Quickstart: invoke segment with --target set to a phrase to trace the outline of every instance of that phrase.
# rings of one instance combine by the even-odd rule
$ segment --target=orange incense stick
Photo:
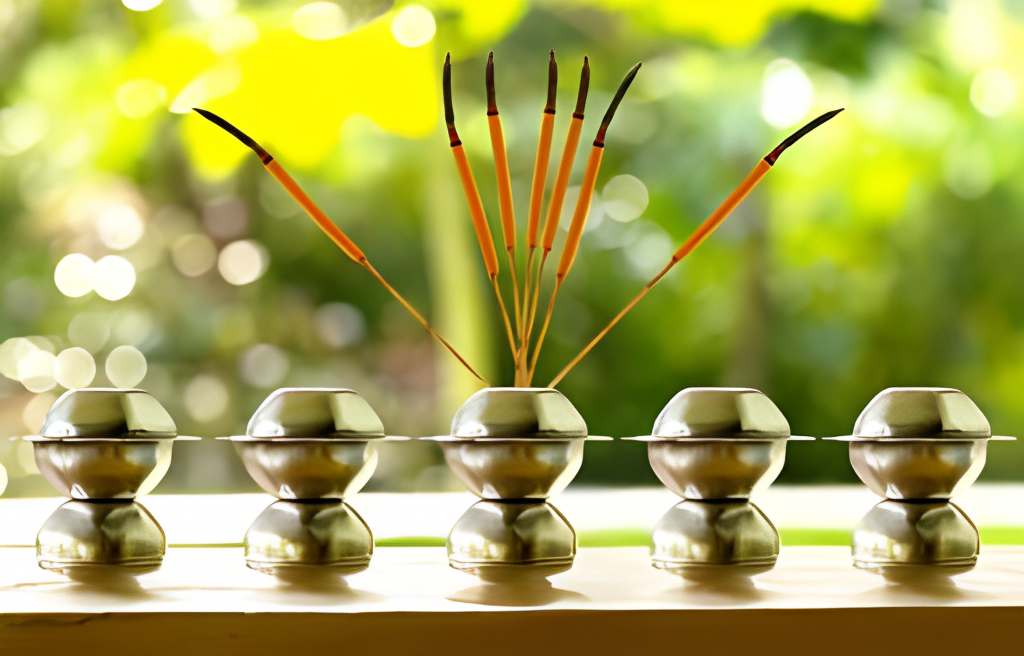
[[[515,357],[516,351],[515,340],[511,325],[497,279],[499,271],[498,258],[481,199],[465,152],[455,126],[451,89],[451,76],[450,53],[447,53],[443,70],[443,90],[445,119],[452,153],[455,160],[466,197],[477,238],[487,272],[500,307],[511,349]]]
[[[591,351],[594,347],[673,267],[701,244],[729,215],[770,170],[783,152],[806,134],[832,118],[843,110],[837,109],[826,113],[815,119],[787,138],[772,151],[764,157],[713,213],[700,225],[673,255],[670,261],[643,289],[550,383],[549,387],[556,386],[577,363]]]
[[[429,333],[449,350],[467,370],[482,382],[487,383],[467,362],[398,291],[394,289],[372,265],[358,246],[334,223],[325,214],[299,186],[296,182],[265,149],[243,132],[225,120],[209,111],[194,108],[195,111],[232,135],[255,152],[268,172],[284,187],[287,192],[307,213],[328,236],[348,257],[371,273]]]
[[[566,191],[574,162],[584,118],[584,114],[589,88],[590,75],[589,60],[585,55],[579,86],[577,100],[567,135],[548,208],[542,233],[541,244],[543,251],[535,280],[533,295],[527,315],[527,323],[525,344],[529,344],[538,307],[542,277],[547,258],[552,248],[564,201]],[[554,94],[549,85],[549,98]]]
[[[589,212],[603,155],[604,142],[608,128],[620,103],[642,65],[638,62],[626,75],[615,94],[604,116],[592,146],[580,191],[556,273],[556,278],[543,325],[534,350],[530,368],[531,377],[535,370],[538,357],[551,320],[557,294],[574,262]]]
[[[551,149],[556,108],[557,84],[557,66],[553,48],[549,57],[547,98],[543,112],[534,171],[532,182],[527,232],[527,244],[529,248],[525,265],[525,282],[523,291],[522,316],[521,322],[525,329],[525,335],[521,332],[520,341],[520,356],[517,366],[524,370],[526,366],[526,353],[528,349],[530,332],[529,325],[531,302],[531,288],[533,281],[533,261],[537,245],[537,236]]]
[[[496,105],[493,58],[493,51],[489,53],[486,69],[485,81],[487,94],[487,115],[496,173],[500,215],[503,229],[503,237],[507,253],[513,288],[514,308],[517,335],[522,336],[522,328],[518,279],[515,262],[516,229],[511,185],[507,152],[499,113]]]

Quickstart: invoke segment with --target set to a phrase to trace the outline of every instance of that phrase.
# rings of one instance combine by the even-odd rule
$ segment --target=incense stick
[[[542,236],[541,246],[543,250],[535,279],[535,284],[528,314],[525,343],[529,345],[537,312],[544,268],[552,247],[560,218],[565,195],[578,146],[589,89],[590,75],[589,58],[585,56],[581,73],[576,104],[569,127],[546,216]],[[549,99],[553,93],[549,85]],[[533,377],[528,374],[528,380]]]
[[[811,131],[829,120],[844,109],[840,108],[826,113],[815,119],[787,138],[761,160],[747,176],[709,217],[700,225],[673,255],[670,261],[641,291],[550,383],[549,387],[555,387],[633,307],[680,261],[699,246],[730,214],[769,171],[783,152]]]
[[[371,273],[429,333],[450,351],[468,371],[481,381],[488,384],[467,362],[396,289],[392,287],[372,265],[366,256],[346,234],[334,223],[321,210],[298,185],[298,184],[268,152],[246,134],[222,118],[206,110],[194,108],[196,112],[232,135],[255,152],[268,172],[284,187],[287,192],[307,213],[328,236],[348,257]]]
[[[458,169],[484,263],[499,305],[509,341],[510,348],[515,358],[516,351],[515,340],[508,315],[497,280],[499,270],[496,250],[481,199],[464,149],[455,126],[451,87],[451,74],[450,53],[447,53],[443,70],[443,91],[445,118],[452,153]]]
[[[529,347],[530,327],[531,289],[533,282],[533,261],[537,245],[537,236],[552,143],[552,136],[556,111],[557,67],[553,48],[549,56],[548,83],[546,103],[543,112],[532,183],[527,231],[528,252],[525,265],[525,282],[523,291],[522,320],[526,335],[521,334],[519,358],[517,364],[525,373],[527,352]],[[540,278],[536,282],[539,291]]]
[[[499,212],[503,230],[503,237],[508,259],[513,288],[514,308],[517,335],[522,339],[522,329],[518,277],[515,264],[516,231],[512,193],[507,152],[500,118],[496,103],[494,75],[493,51],[490,51],[486,67],[485,81],[487,96],[487,115],[496,173],[499,202]],[[513,347],[514,354],[518,348]]]
[[[625,76],[614,96],[604,116],[592,146],[580,191],[556,273],[555,281],[545,318],[534,350],[529,373],[532,378],[552,316],[556,298],[559,290],[574,263],[589,212],[603,155],[604,143],[607,131],[618,107],[636,76],[643,63],[637,63]]]

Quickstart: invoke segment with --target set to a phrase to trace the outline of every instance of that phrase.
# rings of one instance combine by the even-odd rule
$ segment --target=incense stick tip
[[[639,62],[630,69],[627,73],[616,92],[604,116],[596,138],[594,142],[594,146],[603,146],[606,132],[618,107],[636,76],[643,62]]]
[[[261,147],[257,142],[233,125],[224,119],[212,112],[198,108],[193,108],[198,114],[210,121],[233,136],[256,153],[264,164],[268,164],[273,159],[266,150]]]
[[[494,115],[498,113],[496,105],[494,76],[493,51],[489,52],[486,68],[485,82],[487,97],[487,111],[488,115]]]
[[[450,53],[446,53],[442,79],[445,121],[450,133],[454,128],[454,114],[451,87],[451,76]]]
[[[770,165],[774,164],[784,151],[812,131],[826,122],[830,120],[846,108],[840,108],[822,114],[805,125],[784,140],[772,151],[768,155],[764,157],[764,161]]]

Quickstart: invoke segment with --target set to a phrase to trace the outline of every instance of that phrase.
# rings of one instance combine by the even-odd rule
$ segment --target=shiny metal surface
[[[58,508],[46,521],[38,533],[36,545],[37,561],[41,568],[66,573],[72,570],[115,565],[138,573],[159,568],[166,550],[166,539],[160,526],[140,503],[128,501],[69,501]]]
[[[546,502],[509,502],[479,501],[461,517],[451,531],[447,543],[449,563],[452,568],[474,574],[484,579],[497,580],[525,576],[548,576],[570,569],[576,553],[576,535],[574,529],[555,507]]]
[[[768,487],[777,477],[784,466],[787,442],[783,439],[759,441],[737,441],[724,438],[717,440],[677,440],[653,441],[648,443],[648,457],[653,470],[664,485],[685,499],[705,500],[720,499],[746,499]]]
[[[453,473],[477,496],[489,500],[545,499],[563,491],[576,475],[581,467],[585,441],[581,439],[554,441],[507,441],[483,439],[438,442]]]
[[[340,573],[354,573],[368,568],[373,551],[373,538],[369,527],[351,507],[339,500],[320,501],[278,501],[272,504],[259,515],[247,531],[244,542],[246,563],[249,568],[272,574],[304,567],[329,567]]]
[[[384,438],[384,428],[378,416],[366,401],[354,390],[338,388],[284,388],[277,390],[267,397],[255,412],[249,422],[246,433],[248,437],[263,438],[295,437],[302,438]]]
[[[852,437],[859,439],[983,439],[991,437],[991,429],[989,423],[981,411],[968,396],[958,390],[946,388],[889,388],[879,393],[865,408],[857,419]]]
[[[887,570],[924,565],[941,568],[946,572],[954,573],[974,568],[980,549],[980,541],[977,529],[966,515],[954,504],[945,502],[907,502],[887,500],[878,504],[865,515],[854,530],[852,546],[853,561],[856,567],[885,574]]]
[[[724,570],[732,570],[747,576],[770,570],[774,567],[779,554],[780,545],[778,533],[773,525],[757,506],[749,502],[731,501],[683,501],[668,511],[657,524],[652,534],[653,545],[651,558],[654,567],[691,579],[698,580],[719,575]]]
[[[159,402],[146,391],[135,389],[84,388],[67,391],[53,403],[47,414],[39,435],[44,438],[61,439],[150,439],[173,438],[177,435],[176,427],[172,419]]]
[[[288,441],[234,441],[234,446],[250,476],[267,492],[283,499],[341,499],[355,494],[364,486],[374,472],[378,459],[377,451],[371,442],[355,439],[341,439],[325,441],[306,441],[296,438]]]
[[[451,436],[459,438],[586,438],[588,433],[585,421],[568,399],[557,390],[548,388],[487,388],[472,395],[456,413],[451,426]]]
[[[76,499],[131,499],[151,492],[162,479],[170,467],[173,441],[169,440],[143,441],[134,438],[115,441],[95,441],[86,439],[52,440],[35,441],[33,445],[35,461],[40,472],[61,494]]]
[[[904,440],[888,442],[883,440],[849,442],[850,461],[859,478],[877,495],[890,499],[948,499],[962,492],[976,480],[984,468],[988,441],[983,439],[959,441],[948,439]]]
[[[759,390],[746,388],[687,388],[676,394],[663,409],[657,418],[651,435],[660,438],[694,437],[699,438],[748,438],[760,439],[785,438],[790,436],[790,428],[787,420],[774,403]]]

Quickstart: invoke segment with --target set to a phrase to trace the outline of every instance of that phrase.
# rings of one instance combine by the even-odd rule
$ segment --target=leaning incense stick
[[[499,212],[503,230],[503,237],[508,259],[513,289],[514,309],[517,334],[521,340],[522,329],[518,277],[515,264],[516,231],[512,193],[507,152],[500,118],[496,103],[494,76],[493,51],[488,56],[485,79],[487,98],[487,115],[496,173],[499,202]]]
[[[747,176],[725,200],[691,235],[673,255],[670,261],[643,289],[550,383],[549,387],[555,387],[594,347],[673,267],[701,244],[729,215],[772,168],[781,154],[801,138],[836,115],[844,109],[840,108],[821,115],[788,137],[760,161]]]
[[[337,246],[351,259],[364,268],[386,288],[392,295],[429,333],[449,350],[469,372],[486,384],[487,383],[468,363],[447,340],[442,337],[429,323],[398,291],[393,288],[373,266],[360,248],[335,224],[324,213],[300,187],[297,183],[265,149],[243,132],[222,118],[206,110],[194,108],[197,113],[223,129],[254,151],[266,169],[285,189],[288,193],[307,213]]]
[[[558,266],[554,285],[543,324],[533,354],[529,372],[532,377],[551,319],[557,295],[574,262],[589,212],[603,155],[605,137],[609,126],[620,103],[642,65],[638,63],[625,75],[604,116],[592,146],[580,191]]]
[[[451,89],[450,52],[446,57],[443,70],[443,91],[445,118],[451,149],[458,169],[484,263],[499,305],[513,357],[516,353],[515,339],[510,321],[498,283],[499,268],[496,250],[481,199],[464,149],[455,126]]]
[[[572,116],[550,200],[542,233],[542,253],[536,276],[530,307],[528,312],[525,343],[529,345],[538,306],[543,273],[547,258],[552,248],[564,201],[565,195],[576,154],[583,123],[585,107],[588,95],[590,78],[589,59],[585,55],[581,74],[576,105]],[[554,94],[549,84],[549,98]]]

